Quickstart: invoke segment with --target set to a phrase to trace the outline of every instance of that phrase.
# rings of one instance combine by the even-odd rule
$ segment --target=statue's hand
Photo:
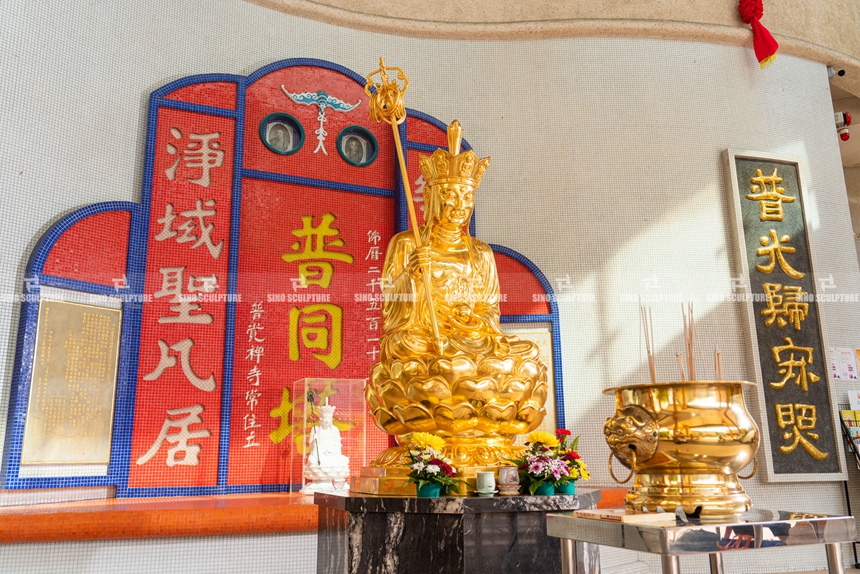
[[[417,279],[424,273],[429,273],[432,259],[432,248],[428,245],[423,245],[413,250],[409,255],[407,265],[410,274],[412,278]]]

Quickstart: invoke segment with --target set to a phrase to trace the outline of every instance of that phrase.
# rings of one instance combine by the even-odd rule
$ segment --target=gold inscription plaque
[[[40,302],[32,375],[20,465],[89,464],[108,464],[110,456],[120,332],[122,313],[119,309],[42,298]]]

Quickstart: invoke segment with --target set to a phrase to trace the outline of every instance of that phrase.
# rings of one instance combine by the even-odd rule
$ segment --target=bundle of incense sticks
[[[640,323],[641,327],[644,331],[646,350],[648,361],[650,377],[652,383],[656,383],[656,366],[653,352],[655,341],[653,327],[653,318],[650,308],[646,309],[639,301]]]
[[[702,364],[706,364],[699,339],[697,335],[692,302],[688,302],[686,306],[682,305],[683,334],[687,371],[685,375],[684,362],[681,352],[676,350],[676,355],[681,381],[688,381],[687,374],[690,381],[696,380],[696,365],[695,354],[698,349]],[[652,383],[656,383],[656,370],[654,354],[655,340],[653,322],[653,316],[650,308],[644,307],[640,300],[639,304],[640,324],[640,334],[644,332],[644,337],[650,375]],[[720,350],[715,345],[714,352],[714,370],[715,380],[722,380],[722,367]]]

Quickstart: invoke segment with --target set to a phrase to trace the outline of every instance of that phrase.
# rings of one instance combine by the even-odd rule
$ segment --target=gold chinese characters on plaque
[[[42,298],[40,302],[36,340],[21,460],[21,465],[87,464],[108,464],[110,456],[121,320],[121,309]]]

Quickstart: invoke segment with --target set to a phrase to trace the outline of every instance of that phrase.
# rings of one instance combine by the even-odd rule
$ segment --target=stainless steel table
[[[840,543],[853,542],[856,538],[855,518],[851,516],[832,516],[754,509],[737,519],[720,522],[692,520],[686,523],[678,519],[675,526],[634,525],[573,517],[573,513],[551,513],[546,516],[548,536],[562,538],[562,574],[574,574],[576,570],[576,541],[662,555],[663,574],[680,574],[679,555],[708,553],[711,574],[723,574],[722,553],[792,546],[825,544],[828,569],[829,574],[845,574],[840,552]]]

